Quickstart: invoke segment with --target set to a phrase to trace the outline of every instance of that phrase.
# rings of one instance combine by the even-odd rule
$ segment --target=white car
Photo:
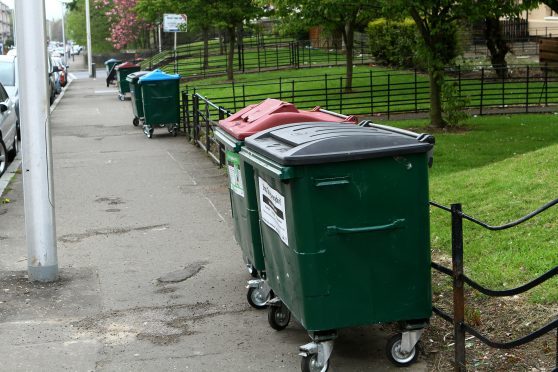
[[[4,88],[0,83],[0,176],[5,172],[8,163],[14,159],[18,151],[18,141],[16,123],[16,118],[15,105],[8,95]]]
[[[4,87],[10,98],[14,103],[16,112],[17,122],[17,130],[18,138],[21,139],[20,129],[19,114],[19,107],[18,84],[18,74],[17,59],[16,55],[0,55],[0,82]]]

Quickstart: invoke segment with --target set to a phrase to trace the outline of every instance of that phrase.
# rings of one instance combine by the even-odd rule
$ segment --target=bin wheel
[[[133,120],[133,124],[134,126],[138,126],[140,122],[139,118],[135,117]]]
[[[248,289],[247,296],[247,300],[250,305],[254,308],[259,310],[264,309],[268,307],[266,304],[268,299],[269,298],[265,297],[265,293],[261,288],[251,287]]]
[[[176,137],[178,133],[178,130],[175,126],[172,130],[172,133],[173,137]]]
[[[268,313],[268,321],[270,326],[274,329],[278,331],[285,329],[288,325],[290,321],[291,313],[285,305],[281,303],[281,305],[270,306]]]
[[[121,94],[119,94],[119,100],[121,101],[125,101],[125,96]]]
[[[418,357],[418,354],[416,350],[416,346],[408,353],[403,353],[401,350],[401,345],[402,335],[398,334],[390,338],[387,343],[386,348],[386,353],[389,360],[395,365],[399,367],[407,366],[415,362]]]
[[[318,356],[317,354],[313,354],[308,356],[303,356],[301,360],[301,371],[304,372],[327,372],[329,369],[329,360],[327,361],[326,362],[325,366],[321,367],[318,364]]]

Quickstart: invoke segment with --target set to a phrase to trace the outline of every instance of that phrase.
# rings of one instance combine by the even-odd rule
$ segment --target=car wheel
[[[7,157],[6,148],[4,143],[1,139],[0,142],[0,175],[1,177],[4,173],[7,167]]]
[[[7,150],[7,157],[10,162],[14,160],[17,155],[19,147],[18,145],[19,145],[17,133],[14,139],[12,147],[8,152]]]

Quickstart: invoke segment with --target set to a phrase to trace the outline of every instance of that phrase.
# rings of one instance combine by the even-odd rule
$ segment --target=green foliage
[[[416,66],[416,58],[415,54],[418,47],[418,43],[415,24],[412,20],[408,19],[401,21],[392,21],[381,18],[369,23],[367,30],[370,43],[371,53],[379,63],[400,67],[412,67]]]
[[[91,29],[91,35],[92,49],[93,53],[113,52],[112,44],[107,40],[110,36],[109,27],[106,17],[101,10],[97,9],[93,5],[91,0],[90,3]],[[85,0],[76,0],[67,14],[66,23],[66,31],[69,39],[74,40],[77,44],[86,45],[87,42],[85,12]]]
[[[464,97],[459,94],[457,83],[454,81],[449,82],[445,81],[442,85],[442,102],[443,118],[448,126],[458,126],[463,121],[467,119],[469,115],[465,110],[471,101],[468,97]]]

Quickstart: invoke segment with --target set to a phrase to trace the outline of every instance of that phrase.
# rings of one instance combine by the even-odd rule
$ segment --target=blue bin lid
[[[110,59],[105,61],[104,63],[105,65],[110,63],[121,62],[123,61],[113,58]]]
[[[421,141],[420,136],[411,136],[386,129],[378,128],[368,128],[344,124],[316,122],[311,123],[307,122],[280,126],[260,132],[245,139],[246,147],[282,165],[300,165],[359,160],[364,159],[398,156],[409,154],[426,153],[433,148],[433,144]]]
[[[168,74],[164,72],[159,69],[156,69],[150,73],[143,76],[139,78],[139,83],[150,81],[158,81],[175,80],[179,80],[181,75],[177,74]]]

